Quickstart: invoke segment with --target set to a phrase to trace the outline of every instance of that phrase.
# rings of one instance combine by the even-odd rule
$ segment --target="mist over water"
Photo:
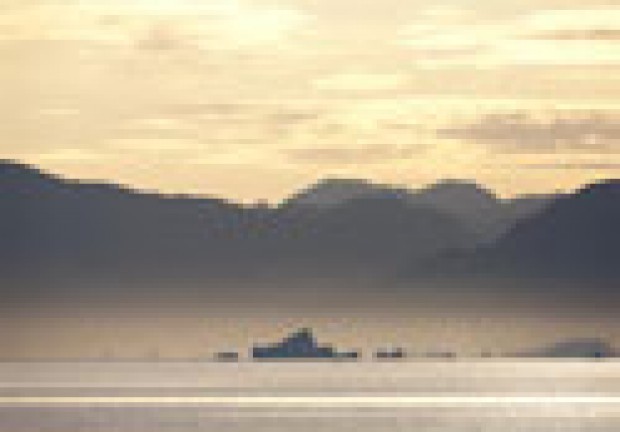
[[[451,351],[462,357],[479,357],[483,353],[498,355],[526,351],[564,340],[597,338],[618,348],[620,341],[616,321],[617,314],[613,304],[605,308],[602,302],[582,301],[579,309],[548,298],[525,294],[507,299],[484,295],[478,290],[455,286],[458,296],[440,296],[440,288],[428,287],[428,296],[415,286],[410,292],[396,293],[386,286],[382,295],[360,292],[346,296],[332,296],[328,303],[307,285],[304,297],[257,298],[264,292],[259,285],[255,297],[226,299],[155,299],[148,297],[141,301],[126,301],[109,296],[109,303],[55,302],[20,308],[3,305],[0,315],[0,360],[95,360],[99,359],[166,360],[209,359],[216,351],[235,350],[244,358],[253,344],[274,342],[301,327],[311,327],[320,342],[333,344],[343,350],[359,349],[367,359],[376,349],[388,346],[401,346],[415,356],[430,352]],[[221,291],[230,291],[225,285]]]

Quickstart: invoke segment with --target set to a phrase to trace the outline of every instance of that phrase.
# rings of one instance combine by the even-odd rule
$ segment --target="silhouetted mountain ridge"
[[[243,277],[265,273],[285,273],[293,276],[318,272],[332,273],[366,271],[372,273],[388,271],[397,262],[405,262],[418,256],[429,256],[445,244],[454,247],[467,243],[472,236],[456,220],[429,209],[412,209],[397,196],[380,195],[350,200],[328,209],[283,205],[277,208],[245,206],[220,199],[162,195],[139,192],[113,185],[83,183],[63,179],[22,164],[5,161],[0,165],[0,233],[4,241],[0,252],[3,277],[35,277],[45,281],[115,276],[158,279],[162,277],[195,278]]]
[[[540,211],[557,196],[553,195],[532,195],[506,200],[500,199],[492,192],[471,181],[454,179],[441,181],[420,189],[410,189],[382,184],[376,184],[362,179],[326,178],[296,193],[284,202],[282,206],[293,207],[312,208],[320,210],[328,210],[355,200],[365,198],[389,198],[402,201],[415,208],[431,209],[454,218],[464,225],[477,236],[477,241],[485,243],[493,241],[503,234],[518,220]]]
[[[441,260],[436,263],[436,272],[443,273],[457,269],[456,274],[463,276],[473,273],[510,277],[534,277],[606,279],[620,277],[620,270],[617,264],[620,260],[620,231],[617,224],[620,219],[620,180],[610,180],[585,186],[573,194],[560,197],[551,203],[545,210],[517,222],[511,230],[494,244],[479,250],[474,254],[462,254],[447,260]]]
[[[216,280],[234,278],[252,278],[264,275],[304,278],[326,275],[370,275],[387,277],[410,267],[409,277],[427,276],[430,261],[436,274],[463,276],[484,273],[495,275],[536,274],[565,277],[567,267],[582,275],[601,275],[601,269],[613,274],[618,257],[618,180],[588,186],[574,194],[556,197],[538,196],[504,201],[472,182],[450,180],[416,190],[374,184],[363,180],[327,179],[297,193],[277,207],[247,206],[217,198],[162,195],[135,191],[115,185],[82,183],[64,179],[22,164],[0,161],[0,235],[3,240],[0,250],[1,277],[19,280],[35,278],[44,282],[109,278]]]

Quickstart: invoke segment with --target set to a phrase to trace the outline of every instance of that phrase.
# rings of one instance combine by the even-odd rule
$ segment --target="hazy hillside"
[[[191,274],[209,267],[210,271],[221,270],[231,263],[234,255],[243,249],[237,246],[243,241],[241,228],[248,233],[253,231],[254,213],[221,200],[180,197],[164,197],[153,194],[142,194],[109,185],[83,184],[65,181],[23,166],[4,163],[0,168],[0,234],[3,239],[1,251],[3,275],[38,277],[44,279],[116,275],[151,275],[155,278],[162,273],[178,275]]]
[[[410,205],[405,198],[386,194],[357,197],[325,209],[305,209],[303,217],[295,219],[296,224],[285,224],[289,232],[288,242],[284,242],[288,257],[297,257],[302,267],[312,267],[318,264],[320,268],[331,273],[336,272],[340,269],[349,269],[372,273],[391,272],[411,260],[426,259],[444,250],[456,248],[461,249],[474,247],[479,240],[466,224],[449,214],[440,212],[431,207],[415,207]]]
[[[618,274],[620,202],[618,181],[592,185],[572,195],[554,198],[532,197],[507,201],[470,182],[445,181],[420,190],[408,190],[356,180],[326,180],[301,191],[277,207],[245,206],[220,199],[166,196],[133,191],[112,185],[82,183],[65,180],[24,165],[4,161],[0,166],[0,235],[3,239],[0,254],[3,280],[13,281],[8,287],[20,287],[24,281],[46,284],[112,279],[194,281],[285,277],[289,280],[323,277],[388,277],[405,274],[410,278],[433,276],[465,277],[473,274],[505,277],[541,275],[559,279],[572,276],[605,277]]]
[[[519,221],[508,233],[492,246],[481,250],[472,257],[465,257],[460,265],[467,270],[474,269],[476,273],[512,276],[541,276],[555,278],[575,278],[604,279],[620,276],[620,231],[617,226],[620,219],[620,181],[614,180],[587,186],[573,194],[557,199],[541,212]]]
[[[0,165],[0,234],[3,240],[0,254],[3,277],[36,279],[46,281],[96,277],[175,278],[205,279],[249,276],[261,273],[294,275],[360,272],[383,274],[413,259],[428,258],[445,249],[474,247],[479,239],[468,225],[453,215],[429,206],[411,206],[406,196],[389,193],[355,195],[352,199],[337,200],[328,205],[298,205],[294,198],[276,208],[244,206],[219,199],[165,196],[142,193],[106,184],[86,184],[62,179],[21,164],[5,162]]]
[[[283,205],[290,207],[325,210],[339,206],[349,201],[362,198],[402,200],[412,207],[430,209],[452,217],[457,220],[476,236],[476,241],[485,243],[493,241],[510,229],[517,221],[537,213],[546,207],[557,196],[545,195],[531,195],[507,200],[498,198],[494,193],[474,183],[464,180],[447,180],[419,189],[412,189],[372,183],[365,180],[332,178],[323,180],[300,191],[288,199]]]

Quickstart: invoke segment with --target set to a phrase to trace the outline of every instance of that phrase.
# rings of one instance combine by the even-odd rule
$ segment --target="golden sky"
[[[612,0],[263,0],[0,0],[0,157],[26,161],[72,177],[108,180],[161,191],[223,195],[240,200],[279,199],[304,184],[326,176],[358,177],[416,187],[441,178],[472,178],[506,195],[572,188],[594,179],[617,177],[620,170],[620,7]]]

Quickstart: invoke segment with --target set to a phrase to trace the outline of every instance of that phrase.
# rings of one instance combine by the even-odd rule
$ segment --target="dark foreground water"
[[[104,432],[215,431],[219,432],[264,431],[318,432],[323,431],[541,431],[620,431],[620,362],[594,361],[519,362],[515,361],[448,361],[442,362],[416,361],[385,363],[23,363],[0,363],[0,432]]]

